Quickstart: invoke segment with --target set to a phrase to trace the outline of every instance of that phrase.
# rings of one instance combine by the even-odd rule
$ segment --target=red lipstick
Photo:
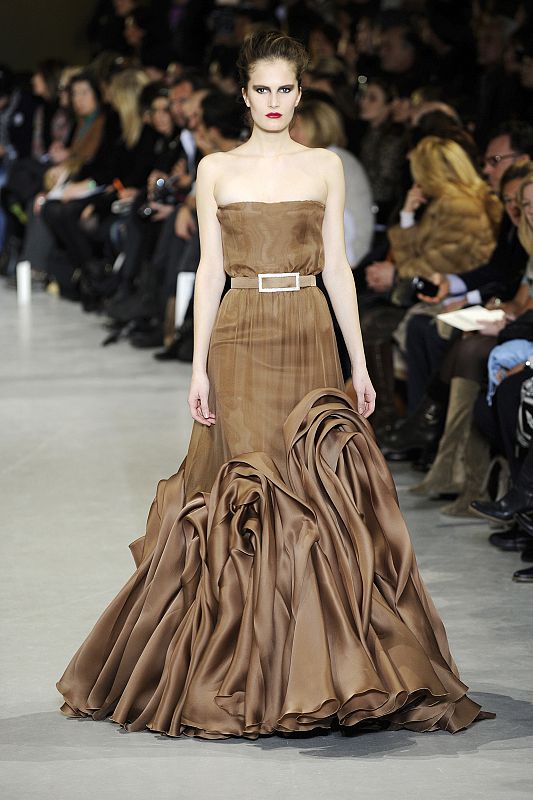
[[[266,116],[270,118],[278,118],[282,116],[280,113],[274,112],[270,112],[272,113],[268,113]]]

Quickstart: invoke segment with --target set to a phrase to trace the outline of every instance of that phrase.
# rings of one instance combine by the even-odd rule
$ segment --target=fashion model
[[[308,58],[302,45],[276,31],[262,31],[245,40],[239,60],[243,98],[254,124],[250,139],[232,151],[205,156],[199,165],[196,190],[201,252],[195,288],[194,358],[189,403],[194,422],[188,452],[176,475],[159,483],[144,535],[130,546],[138,569],[101,616],[58,682],[65,715],[110,718],[133,732],[147,728],[173,736],[248,737],[360,726],[458,731],[486,714],[467,695],[449,650],[444,627],[420,577],[391,476],[366,419],[374,410],[375,396],[365,365],[353,278],[346,258],[343,229],[344,179],[340,158],[330,150],[307,148],[291,140],[288,128],[301,95],[300,80]],[[345,393],[328,304],[314,281],[320,271],[350,353],[358,409]],[[220,303],[226,272],[232,287]]]

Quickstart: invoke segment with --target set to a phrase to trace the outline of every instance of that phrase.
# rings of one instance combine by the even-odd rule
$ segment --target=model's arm
[[[323,154],[326,160],[324,173],[328,191],[322,232],[324,244],[324,261],[323,280],[344,338],[351,361],[353,385],[358,399],[358,411],[367,418],[373,411],[375,404],[375,392],[368,375],[360,327],[355,284],[350,266],[346,255],[344,229],[345,184],[342,162],[337,154],[325,150]]]
[[[196,184],[196,201],[200,243],[200,259],[195,280],[194,303],[194,347],[192,367],[192,377],[189,395],[189,406],[193,420],[209,426],[215,422],[215,415],[208,405],[209,385],[207,374],[207,358],[211,333],[218,310],[225,283],[221,234],[214,192],[218,160],[218,156],[205,156],[198,165]]]

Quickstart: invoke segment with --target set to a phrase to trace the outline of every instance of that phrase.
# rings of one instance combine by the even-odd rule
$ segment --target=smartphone
[[[413,278],[412,283],[413,289],[416,294],[421,294],[429,297],[433,297],[437,295],[439,289],[438,285],[424,278],[418,276]]]

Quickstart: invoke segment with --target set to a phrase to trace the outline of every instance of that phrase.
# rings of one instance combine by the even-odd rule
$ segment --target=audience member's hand
[[[445,297],[447,297],[449,293],[449,282],[445,275],[438,273],[433,273],[429,279],[431,283],[433,283],[439,287],[436,296],[427,296],[423,294],[417,294],[417,297],[422,301],[426,303],[435,305],[443,301]]]
[[[153,193],[156,185],[156,181],[160,178],[164,179],[168,179],[168,174],[163,172],[159,170],[153,170],[149,175],[147,181],[147,192],[148,200],[151,200],[153,197]]]
[[[193,373],[190,388],[188,400],[191,415],[193,419],[203,425],[210,426],[216,422],[215,414],[209,410],[208,400],[209,394],[209,381],[207,374],[197,375]]]
[[[394,283],[395,267],[393,263],[388,261],[375,262],[367,267],[365,271],[367,286],[377,292],[385,292],[391,289]]]
[[[137,197],[139,193],[139,189],[132,187],[126,187],[118,192],[118,197],[119,195],[120,200],[133,200]]]
[[[412,188],[409,191],[406,196],[402,211],[413,213],[422,205],[427,204],[427,199],[424,195],[421,188],[417,184],[413,184]]]
[[[449,302],[444,303],[445,312],[454,311],[459,310],[466,307],[468,304],[466,297],[462,297],[450,300]]]
[[[150,205],[154,212],[150,217],[150,222],[157,222],[162,221],[168,218],[171,214],[175,206],[153,202]]]
[[[91,218],[95,211],[95,206],[92,204],[88,204],[82,211],[80,217],[81,220],[87,220]]]
[[[175,221],[175,235],[184,239],[190,239],[193,233],[197,232],[197,226],[193,215],[191,211],[185,203],[183,203],[178,210]]]
[[[85,182],[70,182],[65,185],[61,194],[60,201],[63,203],[65,203],[79,198],[82,193],[86,190],[86,186]]]
[[[171,172],[171,176],[174,178],[178,178],[177,184],[181,189],[185,189],[189,188],[193,180],[193,176],[188,173],[187,168],[187,162],[185,158],[180,158],[175,164]]]
[[[479,329],[479,334],[487,336],[497,336],[499,332],[505,328],[507,324],[507,320],[504,316],[504,318],[487,323],[483,327]]]
[[[39,215],[42,207],[46,201],[46,195],[43,191],[34,197],[33,206],[33,212],[35,216]]]

